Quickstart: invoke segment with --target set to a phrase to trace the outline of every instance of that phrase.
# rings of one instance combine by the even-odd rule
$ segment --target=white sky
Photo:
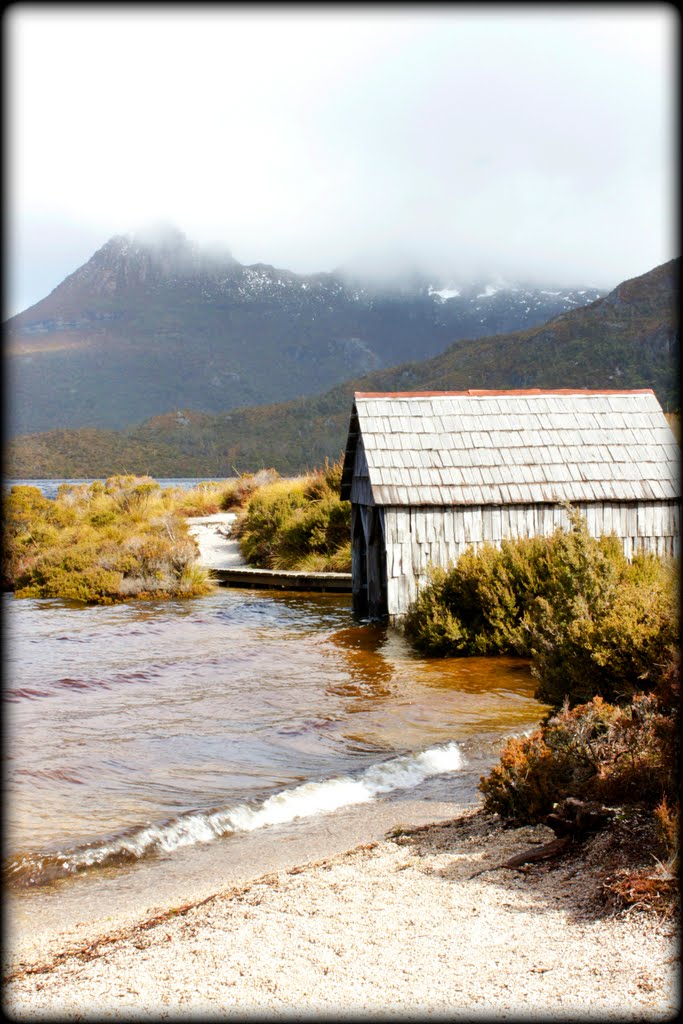
[[[20,3],[5,9],[6,117],[7,316],[39,300],[115,233],[128,233],[159,219],[176,225],[196,242],[223,242],[242,263],[264,261],[305,273],[353,264],[373,269],[414,266],[454,280],[484,270],[514,278],[613,286],[677,255],[674,223],[676,156],[675,106],[677,12],[669,4],[332,6],[208,5],[45,5]]]

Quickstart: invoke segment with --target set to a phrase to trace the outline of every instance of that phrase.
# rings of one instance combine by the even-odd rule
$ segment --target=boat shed
[[[354,613],[363,617],[401,620],[432,566],[451,565],[467,547],[509,538],[551,534],[558,527],[568,527],[567,502],[580,509],[593,536],[616,533],[628,558],[640,550],[678,557],[680,508],[679,447],[653,391],[535,390],[499,391],[355,393],[343,466],[341,497],[352,502],[352,585]]]

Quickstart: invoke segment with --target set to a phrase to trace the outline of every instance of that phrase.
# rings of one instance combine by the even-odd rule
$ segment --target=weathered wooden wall
[[[396,621],[404,615],[417,594],[418,587],[426,581],[430,564],[444,566],[455,561],[466,548],[487,541],[497,544],[504,538],[549,535],[558,527],[568,527],[566,508],[559,505],[539,505],[424,507],[408,508],[384,507],[384,525],[386,548],[387,602],[390,621]],[[622,541],[625,555],[629,558],[637,551],[651,551],[659,556],[680,556],[680,503],[663,501],[650,503],[624,502],[577,503],[577,507],[586,520],[589,531],[595,537],[615,533]]]

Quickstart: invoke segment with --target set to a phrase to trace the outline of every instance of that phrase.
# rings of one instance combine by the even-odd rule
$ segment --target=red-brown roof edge
[[[491,390],[479,389],[471,389],[464,391],[364,392],[354,392],[354,398],[399,398],[453,396],[484,396],[571,395],[614,395],[637,394],[654,394],[653,388],[631,389],[532,389]]]

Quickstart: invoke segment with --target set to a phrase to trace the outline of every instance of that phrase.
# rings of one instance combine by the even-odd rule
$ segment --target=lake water
[[[5,750],[5,879],[10,893],[12,925],[20,930],[71,923],[124,905],[163,900],[163,895],[234,877],[267,862],[267,848],[296,851],[301,861],[314,852],[323,833],[353,836],[351,814],[360,831],[403,820],[417,802],[435,809],[474,802],[479,778],[495,760],[503,737],[532,729],[545,710],[533,698],[534,685],[526,662],[514,659],[423,659],[412,652],[397,630],[353,621],[350,596],[223,589],[191,601],[136,602],[90,608],[58,600],[19,600],[3,594]]]
[[[89,484],[93,482],[93,478],[29,479],[17,479],[9,478],[3,481],[3,489],[8,490],[14,485],[25,485],[38,487],[47,498],[54,499],[61,484]],[[171,487],[192,488],[199,484],[208,478],[154,478],[162,488]],[[106,478],[99,478],[103,483]]]

